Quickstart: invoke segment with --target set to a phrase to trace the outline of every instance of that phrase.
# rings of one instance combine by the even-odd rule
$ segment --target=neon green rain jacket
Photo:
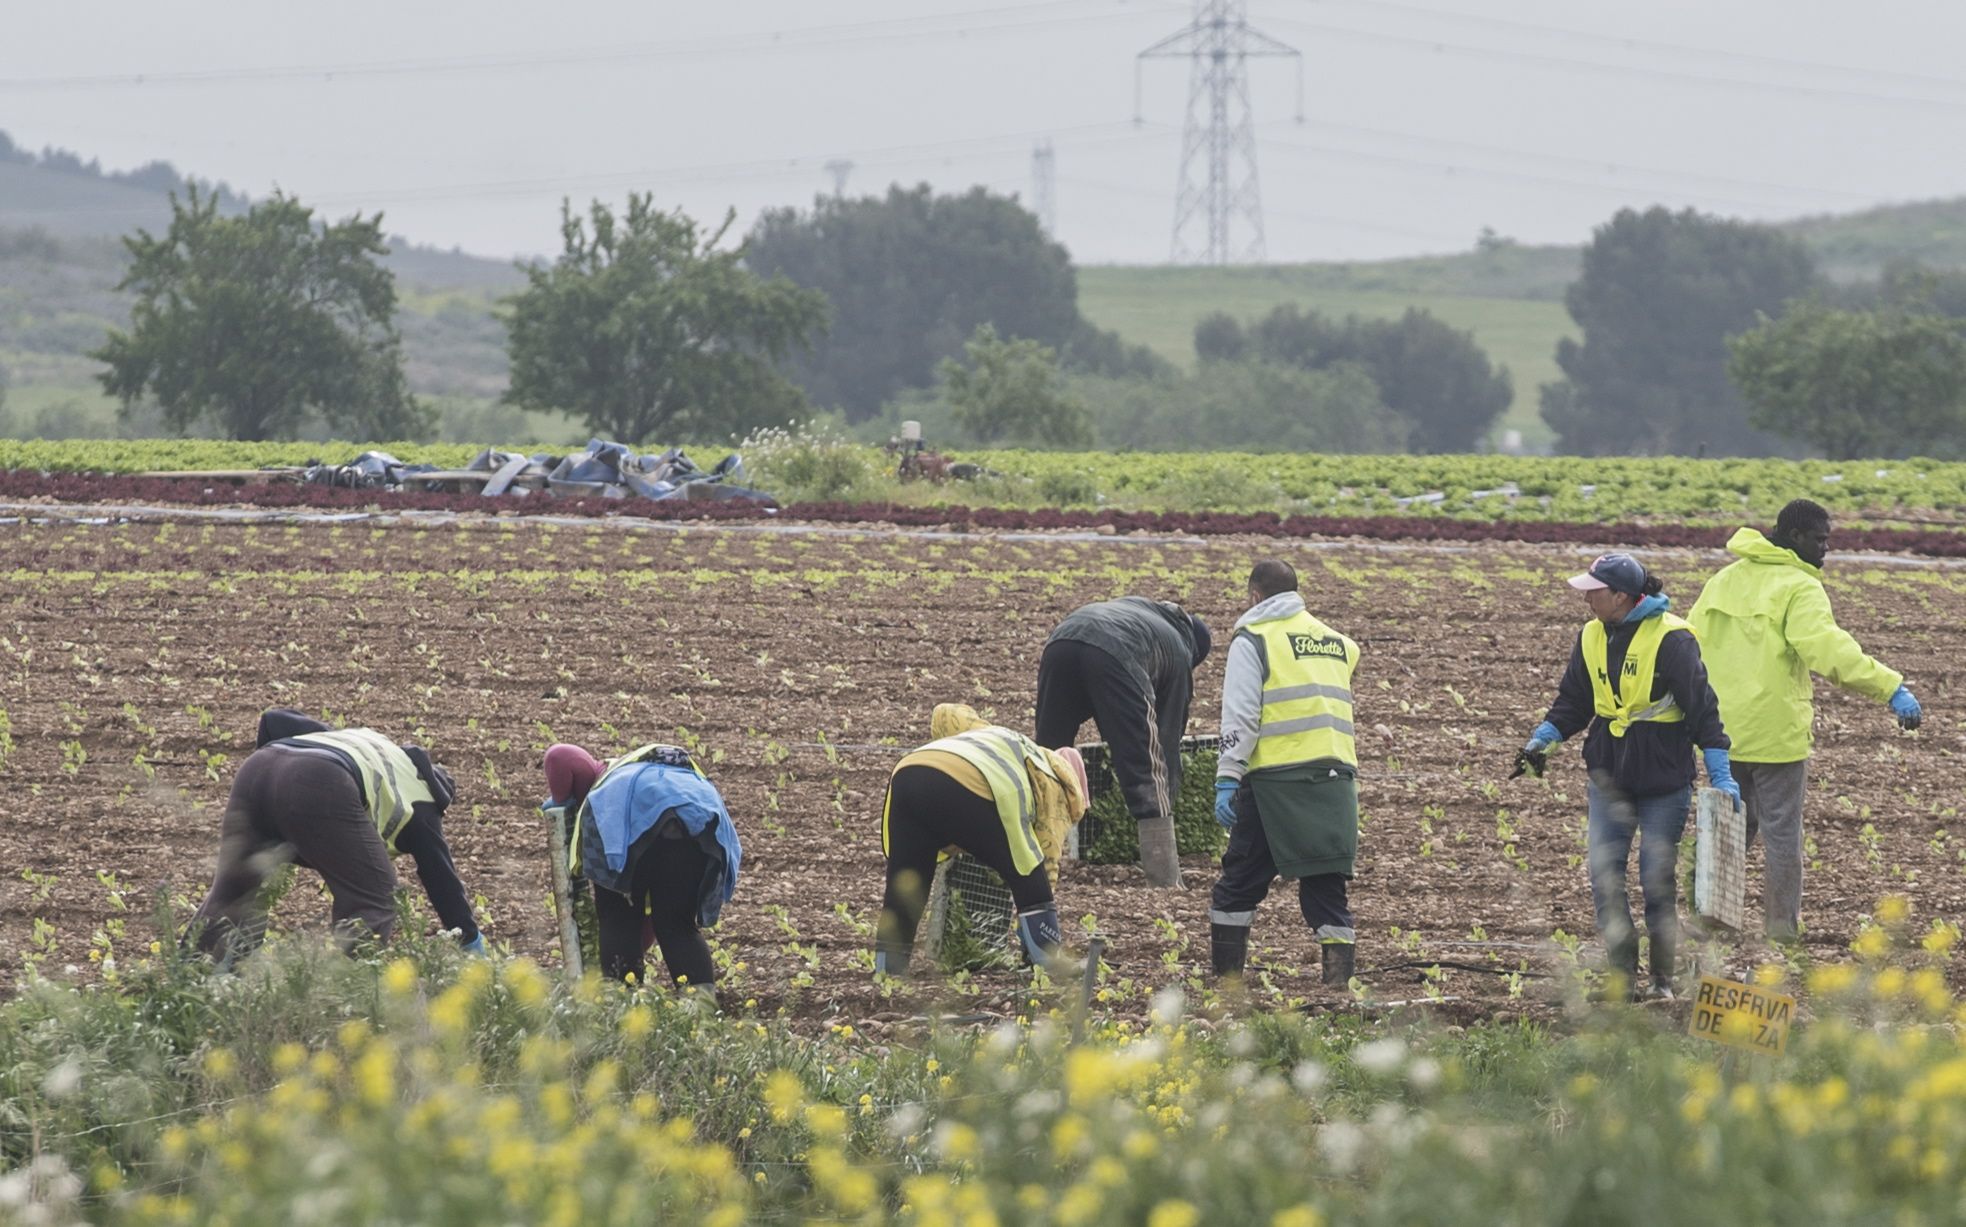
[[[1730,741],[1733,760],[1760,763],[1796,762],[1809,757],[1813,738],[1812,672],[1861,695],[1886,702],[1902,682],[1902,675],[1865,654],[1856,640],[1836,624],[1819,570],[1749,527],[1735,532],[1725,548],[1739,558],[1708,581],[1689,615]]]

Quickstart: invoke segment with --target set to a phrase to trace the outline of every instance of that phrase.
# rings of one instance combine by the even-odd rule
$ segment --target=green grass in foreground
[[[526,960],[468,960],[442,939],[403,939],[385,959],[351,960],[302,939],[281,940],[228,976],[172,956],[161,942],[95,987],[33,979],[0,1008],[0,1222],[151,1224],[395,1221],[437,1225],[791,1221],[1068,1224],[1433,1224],[1954,1223],[1966,1207],[1966,1058],[1945,976],[1959,930],[1936,922],[1921,937],[1902,898],[1885,900],[1856,944],[1858,959],[1805,972],[1807,1016],[1786,1055],[1723,1068],[1718,1047],[1686,1038],[1668,1013],[1574,1004],[1562,1034],[1512,1022],[1436,1030],[1423,1022],[1237,1012],[1218,1003],[1190,1018],[1181,988],[1160,989],[1141,1022],[1096,1014],[1073,1043],[1071,992],[1033,978],[1023,1017],[986,1031],[926,1024],[870,1040],[845,1021],[824,1029],[753,1015],[726,984],[724,1014],[701,995],[631,992],[590,979],[568,990]],[[1756,977],[1786,993],[1801,989],[1795,969],[1769,964]]]
[[[1418,288],[1361,289],[1334,279],[1329,265],[1246,268],[1174,267],[1092,267],[1079,270],[1080,308],[1089,320],[1188,368],[1194,364],[1193,327],[1204,316],[1220,310],[1246,322],[1288,303],[1336,316],[1398,317],[1410,307],[1427,309],[1454,327],[1471,330],[1492,361],[1510,367],[1516,396],[1497,429],[1519,429],[1529,447],[1546,446],[1555,436],[1538,415],[1538,387],[1559,377],[1554,355],[1558,340],[1576,331],[1560,300],[1465,294]]]

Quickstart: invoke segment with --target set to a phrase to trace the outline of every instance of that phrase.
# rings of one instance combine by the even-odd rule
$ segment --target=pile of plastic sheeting
[[[733,452],[708,471],[697,466],[679,447],[659,453],[638,453],[623,444],[593,438],[583,451],[562,455],[547,453],[525,454],[488,448],[461,470],[445,470],[429,464],[408,464],[384,452],[368,451],[342,466],[312,462],[299,474],[303,482],[346,488],[387,490],[406,489],[477,491],[488,497],[523,496],[539,493],[562,497],[645,498],[653,500],[744,501],[771,504],[769,495],[741,484],[746,476],[741,457]]]

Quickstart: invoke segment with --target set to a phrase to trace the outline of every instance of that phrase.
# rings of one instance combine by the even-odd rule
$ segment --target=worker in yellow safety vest
[[[1703,662],[1701,645],[1686,622],[1672,614],[1661,581],[1628,553],[1608,553],[1569,581],[1593,614],[1577,638],[1553,705],[1516,756],[1515,775],[1543,775],[1550,747],[1588,727],[1582,755],[1588,772],[1588,861],[1597,927],[1606,947],[1614,995],[1671,1000],[1676,976],[1678,848],[1690,807],[1695,771],[1692,748],[1701,748],[1710,783],[1739,803],[1740,795],[1729,767],[1729,739]],[[1638,978],[1639,939],[1628,908],[1627,864],[1636,837],[1650,951],[1651,987],[1641,990]]]
[[[401,745],[371,728],[335,728],[295,711],[275,707],[261,715],[255,752],[238,769],[221,823],[220,853],[212,887],[191,925],[199,949],[228,962],[257,946],[265,925],[259,890],[274,869],[289,861],[320,872],[332,897],[332,921],[344,949],[365,935],[386,941],[396,922],[394,855],[409,854],[441,924],[472,953],[484,953],[484,943],[442,829],[441,816],[456,794],[451,776],[420,747]]]
[[[1347,985],[1355,969],[1355,928],[1347,894],[1357,852],[1358,818],[1352,677],[1360,658],[1358,645],[1308,612],[1291,565],[1274,560],[1257,563],[1248,580],[1250,607],[1237,622],[1225,669],[1215,815],[1231,832],[1210,904],[1212,966],[1218,977],[1240,977],[1244,970],[1254,912],[1278,876],[1297,879],[1300,911],[1321,945],[1323,983]]]
[[[938,857],[948,848],[966,852],[1004,879],[1012,896],[1020,941],[1034,964],[1049,964],[1063,942],[1047,863],[1055,870],[1068,828],[1082,817],[1090,800],[1084,763],[1075,748],[1049,750],[1011,729],[987,723],[965,704],[941,704],[933,710],[932,741],[901,759],[891,777],[882,815],[882,847],[887,859],[885,894],[876,934],[876,971],[892,975],[905,975]]]

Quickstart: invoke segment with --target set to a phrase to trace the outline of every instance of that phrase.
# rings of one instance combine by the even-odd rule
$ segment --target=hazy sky
[[[828,160],[854,161],[848,192],[880,190],[894,180],[1031,193],[1033,144],[1055,146],[1058,234],[1081,262],[1162,262],[1167,256],[1190,66],[1181,60],[1146,65],[1140,125],[1133,124],[1135,53],[1190,20],[1182,0],[723,0],[719,4],[360,0],[300,5],[287,0],[11,0],[0,40],[0,126],[27,147],[64,146],[120,169],[157,157],[259,196],[277,185],[334,214],[382,209],[392,233],[501,257],[556,249],[558,202],[644,190],[700,216],[809,202],[829,185]],[[1365,258],[1467,248],[1483,225],[1525,241],[1577,242],[1618,207],[1658,202],[1770,219],[1966,192],[1959,136],[1966,123],[1966,5],[1945,1],[1663,0],[1617,6],[1568,0],[1249,0],[1249,23],[1301,50],[1305,123],[1294,122],[1299,70],[1291,59],[1250,62],[1269,259]]]

